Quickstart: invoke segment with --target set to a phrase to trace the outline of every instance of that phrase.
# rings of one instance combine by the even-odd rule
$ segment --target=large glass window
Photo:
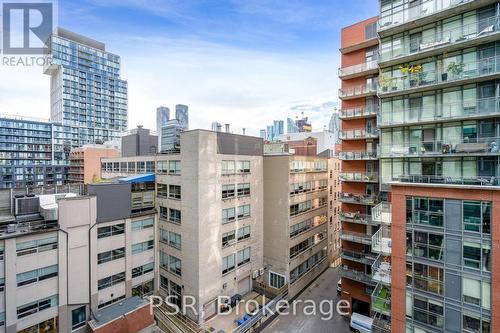
[[[86,324],[86,308],[87,307],[83,306],[76,309],[72,310],[72,330],[76,330],[77,329],[85,326]]]
[[[463,262],[465,267],[486,271],[491,271],[491,246],[490,244],[464,240],[463,247]]]

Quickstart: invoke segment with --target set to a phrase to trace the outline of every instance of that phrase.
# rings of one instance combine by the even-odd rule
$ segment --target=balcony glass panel
[[[356,130],[343,131],[339,134],[342,140],[357,139],[374,138],[378,137],[379,133],[380,132],[376,129],[367,130],[365,129],[354,129]]]
[[[373,60],[364,63],[358,64],[355,65],[342,68],[339,68],[339,77],[352,75],[375,69],[377,68],[378,64],[377,60]]]
[[[375,151],[350,151],[352,152],[342,151],[344,152],[340,152],[339,157],[342,160],[370,160],[377,159],[377,152]]]
[[[339,177],[341,181],[364,182],[378,182],[378,173],[365,173],[355,172],[351,172],[349,173],[341,173]]]
[[[377,115],[378,111],[378,106],[374,106],[372,107],[362,107],[358,108],[344,109],[340,111],[340,118],[345,119],[349,118],[364,117],[372,116]]]
[[[378,84],[374,82],[373,83],[356,86],[348,88],[345,88],[339,89],[339,98],[355,97],[372,93],[376,93],[378,88]]]

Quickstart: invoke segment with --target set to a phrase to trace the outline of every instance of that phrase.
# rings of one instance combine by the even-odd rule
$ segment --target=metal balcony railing
[[[390,228],[389,227],[381,226],[377,232],[372,236],[372,252],[379,253],[386,255],[390,255],[392,251],[392,244]]]
[[[367,130],[365,129],[357,129],[355,130],[341,131],[340,134],[340,138],[343,140],[354,140],[361,139],[376,138],[380,135],[378,129]]]
[[[350,66],[341,68],[339,68],[338,72],[338,76],[341,78],[347,76],[358,74],[368,71],[377,69],[378,68],[378,64],[377,60],[373,60],[367,62]]]
[[[448,10],[455,7],[474,1],[475,0],[423,0],[416,6],[414,1],[405,1],[399,6],[391,10],[383,10],[380,16],[378,31],[384,31],[391,28],[402,25],[427,16]]]
[[[452,61],[442,61],[434,63],[428,63],[423,66],[438,67],[438,70],[423,70],[418,72],[391,78],[385,78],[382,76],[379,90],[379,94],[383,95],[389,93],[402,92],[413,89],[424,87],[432,87],[436,85],[451,82],[458,82],[464,80],[499,74],[500,72],[500,56],[496,56],[476,61],[455,63]]]
[[[380,202],[379,204],[372,208],[372,217],[375,222],[386,224],[391,224],[391,218],[392,220],[391,211],[391,204],[387,202]]]
[[[353,108],[340,110],[340,118],[343,119],[356,118],[373,116],[377,115],[378,111],[378,106],[374,106],[372,107],[367,107]]]
[[[379,126],[411,124],[415,123],[440,121],[482,116],[495,115],[500,114],[500,97],[493,97],[489,98],[454,101],[450,103],[438,103],[427,106],[416,107],[412,108],[406,108],[399,110],[385,113],[383,109],[377,121]]]
[[[379,282],[371,295],[371,301],[372,311],[380,313],[386,315],[391,315],[391,292],[390,287]]]
[[[434,49],[447,47],[451,44],[474,40],[483,37],[500,32],[499,31],[500,16],[495,16],[468,24],[463,24],[457,27],[440,32],[437,33],[425,39],[419,38],[411,38],[407,35],[401,42],[396,49],[391,48],[387,49],[382,48],[379,52],[380,61],[382,62]]]
[[[349,151],[344,151],[340,152],[339,157],[342,160],[374,160],[378,159],[377,152],[377,151],[373,150],[375,151],[353,151],[347,152]]]
[[[377,258],[377,257],[370,253],[365,253],[348,250],[343,249],[341,253],[341,257],[344,259],[353,261],[357,262],[361,262],[368,265],[372,265]]]
[[[352,232],[348,231],[341,230],[340,236],[341,240],[342,240],[359,243],[367,245],[371,245],[372,244],[372,240],[371,235],[367,235],[363,233]]]
[[[391,333],[391,323],[390,316],[388,315],[383,314],[377,311],[373,317],[372,332],[373,333]]]
[[[342,192],[340,197],[340,201],[344,203],[358,204],[369,205],[374,205],[378,204],[379,200],[377,196],[373,195],[367,195],[351,193]]]
[[[500,155],[500,137],[468,138],[459,138],[447,137],[440,140],[426,141],[407,143],[381,144],[378,146],[379,150],[379,156],[383,157],[418,156],[429,156],[444,155],[448,156],[459,155],[481,156],[496,155]]]
[[[360,282],[371,285],[375,286],[377,284],[372,281],[371,276],[363,272],[352,269],[345,265],[343,265],[341,271],[340,269],[340,274],[342,278],[346,278]]]
[[[379,176],[378,178],[378,173],[369,173],[351,172],[347,172],[345,173],[340,173],[339,177],[341,181],[352,182],[378,182]]]
[[[391,285],[391,266],[390,257],[385,256],[380,254],[372,265],[371,268],[372,275],[372,279],[378,283],[381,283],[385,285]]]
[[[377,224],[372,221],[372,216],[370,215],[354,212],[341,212],[340,215],[340,220],[344,222],[355,223],[368,225],[372,225]]]
[[[414,175],[401,175],[403,176],[393,177],[393,181],[405,183],[437,184],[457,185],[474,186],[500,186],[500,177],[492,176],[459,177],[444,176]]]
[[[348,88],[339,89],[339,98],[345,98],[362,96],[376,93],[378,88],[378,84],[365,84],[361,85]]]

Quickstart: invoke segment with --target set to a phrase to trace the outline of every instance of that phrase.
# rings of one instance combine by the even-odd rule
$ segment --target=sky
[[[98,0],[58,0],[58,25],[65,28],[105,43],[107,51],[120,55],[122,66],[122,78],[129,82],[129,128],[141,125],[155,130],[155,109],[161,105],[174,109],[176,104],[189,105],[190,128],[209,129],[211,122],[229,123],[235,133],[246,127],[248,134],[258,135],[259,129],[271,124],[273,120],[299,116],[302,111],[311,118],[314,130],[321,130],[327,125],[337,99],[340,37],[341,28],[377,14],[378,0]],[[0,65],[0,113],[45,118],[50,117],[50,81],[39,66],[9,67]]]

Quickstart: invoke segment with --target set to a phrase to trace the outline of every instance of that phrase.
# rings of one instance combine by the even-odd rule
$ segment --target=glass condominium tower
[[[87,143],[97,143],[119,138],[121,133],[127,129],[127,113],[128,109],[127,100],[127,82],[121,79],[120,72],[121,65],[119,56],[106,51],[105,44],[63,29],[59,27],[51,37],[50,50],[52,58],[52,64],[44,68],[44,73],[51,76],[51,122],[60,124],[69,130],[67,142],[71,147],[77,147]]]

